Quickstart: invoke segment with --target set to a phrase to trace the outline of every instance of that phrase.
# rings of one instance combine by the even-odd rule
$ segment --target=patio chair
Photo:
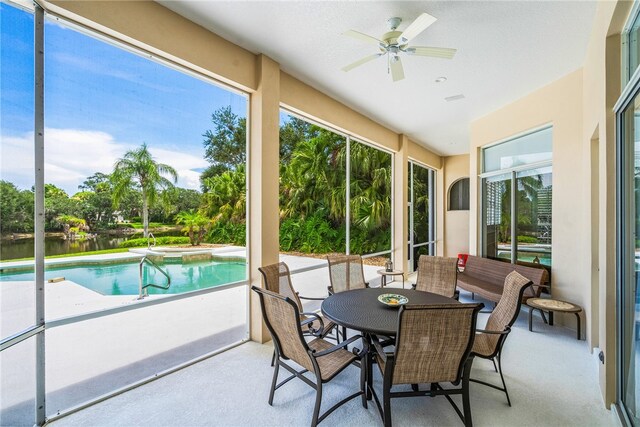
[[[451,298],[459,299],[459,291],[456,290],[457,280],[457,269],[458,259],[450,257],[441,257],[421,255],[418,262],[418,268],[415,289],[421,291],[431,292]]]
[[[327,258],[329,267],[330,285],[328,289],[330,294],[341,292],[353,289],[361,289],[369,286],[364,277],[362,256],[358,255],[329,255]]]
[[[506,394],[508,405],[512,406],[504,378],[501,365],[501,355],[504,344],[513,324],[517,318],[520,310],[522,298],[525,291],[528,286],[532,285],[532,281],[523,276],[515,270],[507,275],[505,279],[504,288],[501,298],[489,317],[486,324],[485,329],[477,331],[472,351],[472,355],[486,359],[492,360],[495,371],[500,373],[500,377],[502,382],[502,388],[498,386],[482,381],[475,379],[471,379],[471,381],[485,385],[504,392]]]
[[[382,374],[383,401],[382,405],[372,385],[373,381],[368,381],[367,386],[373,396],[385,426],[391,427],[391,398],[418,396],[427,396],[432,397],[444,395],[467,427],[472,425],[472,419],[469,398],[469,375],[473,359],[471,352],[475,334],[477,314],[482,309],[483,304],[463,304],[454,303],[435,305],[409,305],[399,308],[395,353],[386,353],[374,335],[372,352]],[[450,396],[456,394],[462,395],[463,411],[462,413]],[[414,391],[392,391],[393,386],[411,384]],[[449,383],[460,388],[443,388],[440,383]],[[430,384],[428,389],[420,390],[420,384]]]
[[[362,404],[366,409],[367,403],[364,386],[365,382],[365,369],[361,369],[359,390],[343,399],[320,415],[320,410],[322,398],[322,386],[333,379],[348,366],[360,362],[367,353],[366,343],[362,339],[363,349],[359,350],[354,348],[351,352],[347,350],[347,346],[362,338],[360,334],[335,345],[319,337],[309,342],[305,340],[302,329],[307,323],[317,320],[321,321],[314,313],[306,313],[307,319],[300,323],[301,314],[295,301],[279,294],[253,286],[252,290],[259,294],[263,317],[267,327],[271,334],[277,357],[268,401],[269,405],[273,405],[275,391],[292,379],[296,377],[316,390],[316,396],[311,425],[316,426],[336,409],[345,403],[358,396],[362,396]],[[281,382],[277,383],[280,366],[293,374]],[[291,360],[304,368],[300,372],[284,361]],[[314,374],[315,382],[303,375],[308,372]]]
[[[330,284],[327,291],[331,294],[350,290],[367,288],[369,285],[365,280],[364,275],[362,257],[359,255],[329,255],[327,258],[329,268]],[[342,334],[346,339],[346,327],[342,327]]]
[[[314,298],[301,296],[294,289],[291,281],[289,268],[286,263],[282,262],[258,268],[264,278],[265,288],[270,291],[291,299],[296,305],[301,315],[301,323],[311,318],[311,322],[306,322],[304,332],[309,335],[317,336],[323,338],[327,337],[336,328],[336,341],[340,341],[335,323],[329,320],[324,319],[321,314],[315,313],[310,317],[304,311],[301,300],[317,300],[321,301],[325,298]],[[272,360],[272,367],[276,358],[275,351]],[[312,320],[318,318],[317,322]]]

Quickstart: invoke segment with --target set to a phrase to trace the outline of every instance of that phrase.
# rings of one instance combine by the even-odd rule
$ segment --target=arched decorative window
[[[452,183],[449,189],[449,193],[448,210],[469,210],[469,177],[464,177],[466,178],[461,178]]]

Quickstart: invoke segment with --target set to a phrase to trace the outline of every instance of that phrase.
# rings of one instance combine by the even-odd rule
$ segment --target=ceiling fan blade
[[[410,47],[405,50],[407,54],[420,56],[437,57],[437,58],[452,59],[457,51],[456,49],[450,48],[424,47],[420,47]]]
[[[401,44],[405,44],[423,31],[435,22],[438,19],[426,13],[423,13],[410,24],[398,38],[398,42]]]
[[[401,80],[405,78],[404,73],[404,72],[401,60],[399,57],[396,57],[391,59],[390,67],[391,71],[392,79],[395,82]]]
[[[359,60],[342,68],[343,71],[347,72],[357,67],[375,59],[381,56],[382,54],[381,53],[377,54],[370,55]]]
[[[342,34],[374,45],[378,46],[385,43],[380,40],[372,36],[353,30],[349,30],[345,32]]]

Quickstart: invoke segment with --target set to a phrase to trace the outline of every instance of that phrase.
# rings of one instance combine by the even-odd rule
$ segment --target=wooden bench
[[[533,286],[528,287],[525,291],[522,303],[526,302],[530,298],[538,298],[543,288],[548,287],[549,275],[546,269],[542,267],[539,268],[514,264],[470,255],[467,260],[464,271],[457,274],[457,285],[459,288],[480,296],[486,299],[498,303],[502,294],[505,277],[511,272],[515,270],[533,282]]]

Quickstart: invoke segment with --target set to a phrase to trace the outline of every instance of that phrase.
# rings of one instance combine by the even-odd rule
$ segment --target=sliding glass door
[[[636,94],[618,115],[619,143],[619,163],[621,171],[619,179],[619,204],[618,208],[620,216],[618,236],[618,242],[620,254],[618,269],[619,277],[619,321],[618,325],[620,374],[619,383],[619,399],[630,421],[635,425],[640,424],[640,372],[638,364],[640,357],[640,301],[638,293],[640,274],[640,183],[640,95]]]
[[[409,162],[409,174],[408,179],[409,185],[408,210],[409,214],[408,241],[409,250],[408,271],[416,271],[418,260],[421,255],[436,255],[435,210],[435,171],[431,169],[424,167],[414,162]]]

